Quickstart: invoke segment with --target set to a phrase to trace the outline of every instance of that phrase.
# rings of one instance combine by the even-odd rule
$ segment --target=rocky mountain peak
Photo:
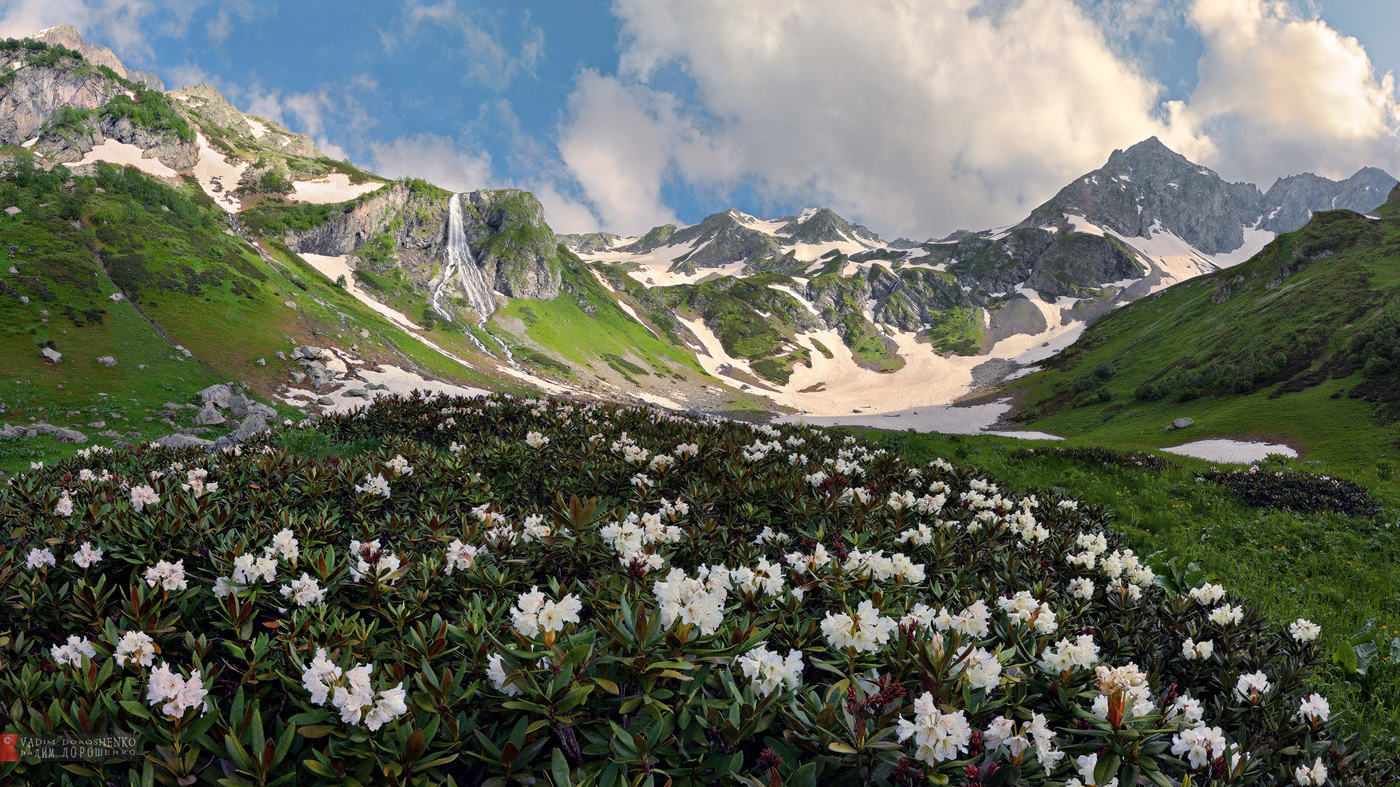
[[[1336,181],[1310,173],[1281,178],[1264,194],[1262,215],[1259,227],[1278,233],[1291,231],[1304,225],[1315,212],[1338,209],[1347,209],[1362,213],[1372,210],[1385,201],[1386,196],[1397,182],[1395,178],[1382,170],[1367,166],[1343,181]]]
[[[1261,212],[1262,196],[1256,186],[1246,183],[1228,183],[1211,170],[1194,163],[1168,148],[1153,136],[1125,150],[1115,150],[1103,167],[1080,177],[1039,208],[1020,226],[1048,226],[1060,224],[1065,216],[1076,215],[1126,237],[1151,238],[1155,232],[1169,231],[1206,254],[1230,253],[1244,244],[1243,228],[1254,225]]]
[[[149,89],[164,91],[163,82],[153,73],[139,71],[126,67],[110,48],[97,45],[84,41],[77,29],[73,25],[63,24],[43,29],[27,37],[31,39],[52,45],[59,45],[80,53],[86,60],[94,65],[108,67],[120,76],[131,81],[143,84]]]
[[[815,244],[854,240],[878,243],[880,238],[862,225],[853,225],[830,209],[821,208],[794,218],[776,232],[786,237],[788,243],[800,243]]]

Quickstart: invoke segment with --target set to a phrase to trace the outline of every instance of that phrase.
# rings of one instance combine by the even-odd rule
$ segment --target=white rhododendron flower
[[[684,624],[696,626],[703,637],[715,633],[723,622],[723,614],[729,586],[727,572],[709,570],[707,566],[691,579],[682,569],[672,568],[664,580],[653,583],[653,593],[656,599],[662,625],[668,628],[678,621]]]
[[[1250,703],[1257,703],[1272,687],[1264,672],[1258,671],[1254,673],[1239,676],[1235,688],[1234,697],[1239,700]]]
[[[1092,599],[1095,587],[1092,580],[1085,578],[1076,578],[1069,583],[1069,593],[1075,598],[1086,601]]]
[[[1189,661],[1196,660],[1206,660],[1212,657],[1214,649],[1213,641],[1207,640],[1197,642],[1187,637],[1182,646],[1183,658]]]
[[[130,488],[130,501],[134,509],[139,512],[143,511],[146,506],[153,506],[159,504],[160,499],[151,486],[147,485],[141,485]]]
[[[281,595],[288,598],[299,606],[304,607],[313,604],[324,604],[325,592],[319,585],[316,579],[310,577],[308,573],[303,572],[300,578],[283,585],[280,590]]]
[[[579,612],[583,611],[581,601],[575,594],[569,594],[559,601],[550,600],[535,586],[532,590],[519,596],[515,608],[511,610],[515,631],[526,637],[534,637],[542,631],[548,634],[562,631],[564,623],[580,623]]]
[[[880,610],[874,607],[869,599],[861,601],[854,616],[843,613],[828,613],[821,624],[821,629],[833,648],[839,649],[852,648],[858,652],[876,652],[888,641],[897,624],[893,618],[880,616]]]
[[[1076,757],[1075,763],[1080,773],[1080,778],[1071,778],[1064,787],[1083,787],[1087,785],[1091,787],[1117,787],[1119,780],[1115,777],[1101,785],[1096,782],[1094,774],[1098,764],[1098,753]]]
[[[972,689],[981,689],[990,693],[999,685],[1002,670],[1001,663],[995,655],[982,648],[975,648],[968,654],[963,662],[963,675]]]
[[[364,483],[355,487],[356,491],[366,494],[382,496],[387,499],[391,496],[391,492],[389,484],[382,474],[377,474],[372,477],[367,477]]]
[[[155,653],[155,647],[153,639],[143,632],[133,631],[126,631],[118,643],[114,653],[118,666],[147,667],[152,665]]]
[[[84,656],[90,659],[96,658],[96,650],[87,638],[76,635],[70,635],[65,644],[51,646],[51,657],[55,664],[61,666],[67,665],[80,666]]]
[[[509,696],[515,696],[521,694],[522,690],[514,685],[505,683],[509,678],[502,666],[502,655],[497,653],[491,655],[488,660],[487,675],[497,690],[502,692]]]
[[[956,759],[967,750],[971,737],[972,730],[962,709],[952,713],[946,713],[937,708],[932,695],[926,692],[914,701],[914,717],[912,721],[902,718],[898,721],[898,735],[901,742],[913,739],[916,746],[916,758],[930,765],[936,765],[945,761]]]
[[[447,548],[445,555],[444,573],[451,575],[457,570],[468,570],[473,568],[475,560],[478,554],[482,554],[487,551],[485,547],[477,547],[465,544],[458,539],[454,539]]]
[[[380,581],[385,580],[401,568],[400,558],[394,552],[381,549],[380,540],[376,539],[368,542],[352,541],[350,545],[350,552],[356,563],[350,567],[350,573],[353,580],[358,582],[367,577]]]
[[[1330,705],[1327,699],[1322,695],[1314,693],[1301,699],[1299,709],[1295,717],[1314,725],[1319,722],[1327,722],[1330,716]]]
[[[1243,613],[1242,607],[1238,605],[1223,605],[1212,610],[1208,617],[1211,623],[1221,627],[1235,625],[1241,622]]]
[[[346,724],[362,724],[372,731],[393,719],[407,712],[406,695],[401,683],[393,688],[375,692],[371,682],[372,665],[360,664],[349,670],[344,670],[330,661],[324,648],[318,648],[315,657],[303,672],[302,683],[310,695],[313,703],[319,705],[329,703],[340,712],[341,721]]]
[[[1327,782],[1328,771],[1321,757],[1317,757],[1313,765],[1309,766],[1305,764],[1297,766],[1294,773],[1297,784],[1303,787],[1319,787]]]
[[[550,439],[539,432],[535,431],[530,431],[527,435],[525,441],[528,446],[535,449],[542,448],[550,442]]]
[[[1184,726],[1189,728],[1202,726],[1204,716],[1204,707],[1200,701],[1185,695],[1176,698],[1174,702],[1164,710],[1163,719],[1167,721],[1180,717]]]
[[[1207,583],[1190,591],[1190,597],[1195,601],[1203,606],[1207,606],[1215,604],[1222,600],[1225,595],[1225,589],[1221,586]]]
[[[56,516],[65,517],[71,516],[73,512],[73,502],[67,490],[65,490],[61,495],[60,499],[55,508],[54,513]]]
[[[1018,724],[1000,715],[995,719],[983,734],[983,741],[988,753],[994,755],[1004,752],[1007,760],[1020,758],[1027,749],[1034,749],[1034,757],[1050,771],[1066,756],[1053,746],[1054,731],[1048,727],[1046,717],[1039,713],[1033,713],[1031,721]]]
[[[1310,642],[1316,640],[1322,630],[1320,626],[1306,619],[1301,618],[1289,624],[1289,631],[1290,635],[1295,641],[1302,642]]]
[[[1173,737],[1171,750],[1174,755],[1185,758],[1192,769],[1199,769],[1207,766],[1223,755],[1227,742],[1220,727],[1208,727],[1201,726],[1184,729]]]
[[[276,554],[286,560],[295,564],[299,557],[300,552],[299,545],[294,533],[289,529],[284,528],[274,536],[269,550],[272,554]]]
[[[396,477],[412,475],[415,470],[402,455],[397,455],[387,462],[386,466],[393,474]]]
[[[207,692],[204,687],[200,671],[194,670],[187,679],[172,670],[166,662],[152,672],[148,685],[147,700],[151,706],[161,705],[161,712],[172,718],[181,718],[187,709],[196,708],[199,716],[205,709]]]
[[[103,550],[99,548],[94,548],[91,543],[84,541],[72,558],[73,562],[81,568],[85,569],[100,562],[103,556]]]
[[[184,571],[183,560],[172,563],[162,560],[146,570],[144,580],[148,587],[159,585],[166,591],[182,591],[187,589],[187,582]]]
[[[800,687],[803,667],[803,655],[801,651],[791,650],[785,658],[775,652],[768,650],[766,641],[746,653],[736,657],[735,661],[744,676],[750,680],[756,695],[764,697],[785,686],[789,689],[796,689]]]
[[[251,584],[259,580],[270,582],[274,580],[277,565],[275,560],[268,558],[262,558],[249,554],[235,556],[231,580],[234,584],[242,586]]]
[[[26,560],[26,568],[30,570],[35,570],[46,566],[51,567],[56,566],[56,558],[53,552],[47,548],[31,548]]]
[[[1048,648],[1042,652],[1040,663],[1050,672],[1064,672],[1074,668],[1091,668],[1099,661],[1099,649],[1091,634],[1083,634],[1072,641],[1066,638],[1059,640],[1052,648]]]

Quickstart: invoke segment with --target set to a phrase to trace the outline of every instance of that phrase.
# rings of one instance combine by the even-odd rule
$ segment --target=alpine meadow
[[[335,6],[0,1],[0,786],[935,787],[1353,787],[1400,784],[1400,181],[1400,99],[1392,72],[1400,14],[1387,4],[1249,0],[967,0],[738,4],[728,0],[349,2]]]

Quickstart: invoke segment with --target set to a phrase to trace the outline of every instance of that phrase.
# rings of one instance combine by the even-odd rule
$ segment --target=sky
[[[302,0],[0,0],[0,36],[20,37],[57,23],[75,24],[87,40],[111,47],[128,66],[156,72],[169,87],[210,83],[238,107],[312,136],[320,150],[389,177],[418,176],[457,191],[512,187],[535,191],[556,231],[640,234],[661,223],[692,223],[728,207],[771,218],[825,206],[887,237],[927,238],[1014,223],[1079,175],[1101,166],[1111,152],[1151,136],[1229,179],[1268,187],[1278,177],[1309,171],[1339,180],[1368,165],[1400,175],[1400,104],[1393,72],[1400,71],[1400,4],[1390,0],[589,0]]]

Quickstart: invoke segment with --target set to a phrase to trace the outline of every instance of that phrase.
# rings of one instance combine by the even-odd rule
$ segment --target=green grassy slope
[[[1302,230],[1281,236],[1247,263],[1177,285],[1110,313],[1088,328],[1073,346],[1046,364],[1046,369],[999,389],[1019,394],[1020,419],[1028,425],[1083,442],[1155,448],[1215,436],[1278,440],[1297,447],[1307,460],[1321,460],[1358,470],[1371,468],[1395,455],[1400,396],[1395,314],[1400,281],[1400,201],[1394,194],[1377,221],[1346,211],[1321,212]],[[1182,416],[1197,422],[1187,430],[1164,432],[1163,427]]]
[[[0,384],[0,420],[20,424],[40,420],[85,431],[98,445],[111,441],[94,433],[114,428],[128,440],[153,438],[173,431],[159,420],[164,402],[190,403],[199,389],[218,382],[238,380],[265,402],[298,366],[273,356],[298,344],[359,345],[359,355],[371,364],[388,363],[450,381],[494,389],[519,389],[451,360],[389,322],[275,242],[265,244],[271,263],[231,231],[224,215],[192,182],[173,187],[130,169],[101,164],[93,176],[76,176],[60,165],[45,173],[25,152],[12,152],[0,181],[0,203],[20,209],[18,214],[0,213],[0,364],[7,376]],[[0,471],[27,468],[27,463],[69,454],[79,446],[39,439],[0,448]],[[434,330],[426,336],[470,361],[477,353],[465,338]],[[58,364],[41,355],[46,347],[63,354]],[[97,362],[103,355],[117,359],[113,367]]]

